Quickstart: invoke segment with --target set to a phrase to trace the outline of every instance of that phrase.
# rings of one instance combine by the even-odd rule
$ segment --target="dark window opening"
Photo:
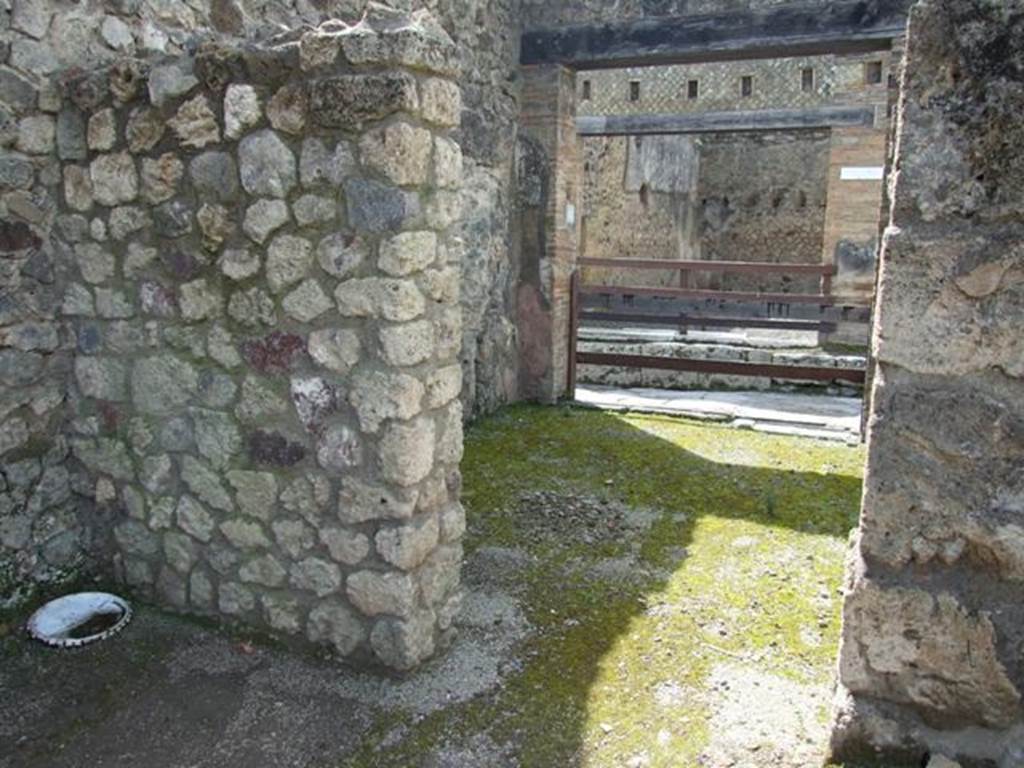
[[[699,80],[689,80],[687,84],[687,98],[691,100],[698,98],[699,94]]]
[[[804,68],[802,71],[801,87],[803,92],[812,92],[814,88],[814,68]]]
[[[582,101],[589,101],[591,98],[591,80],[584,80],[582,84]]]
[[[640,186],[639,192],[639,199],[642,206],[646,209],[649,205],[649,190],[648,185],[645,183]]]
[[[882,61],[873,61],[865,63],[865,83],[869,85],[874,85],[882,83],[883,69]]]
[[[896,89],[898,86],[898,82],[897,77],[893,74],[889,74],[887,84],[889,89]]]
[[[748,97],[752,95],[753,91],[753,76],[743,76],[741,79],[741,96]]]
[[[631,81],[629,85],[629,97],[630,101],[635,102],[640,100],[641,90],[641,85],[639,81]]]

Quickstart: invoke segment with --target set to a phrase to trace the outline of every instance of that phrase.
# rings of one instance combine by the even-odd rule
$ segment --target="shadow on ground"
[[[778,437],[667,418],[524,406],[510,408],[468,430],[463,470],[470,525],[464,574],[467,592],[459,639],[449,654],[406,682],[393,682],[351,672],[331,663],[241,641],[190,622],[145,609],[125,634],[96,648],[56,654],[9,635],[0,657],[0,766],[422,766],[426,767],[699,766],[820,766],[839,619],[840,587],[848,533],[855,524],[861,490],[859,449],[796,438]]]

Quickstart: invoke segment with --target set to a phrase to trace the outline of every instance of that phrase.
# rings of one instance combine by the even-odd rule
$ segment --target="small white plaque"
[[[850,167],[841,167],[841,180],[848,181],[879,181],[883,179],[884,168],[881,166],[854,166]]]
[[[567,202],[565,210],[565,218],[566,226],[571,227],[575,225],[576,217],[576,210],[575,205]]]

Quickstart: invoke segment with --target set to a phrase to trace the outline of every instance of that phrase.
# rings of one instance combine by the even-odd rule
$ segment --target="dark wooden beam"
[[[576,118],[577,131],[584,136],[710,133],[723,132],[764,131],[843,127],[870,126],[874,125],[874,112],[871,108],[839,106],[801,109],[772,109],[741,111],[708,112],[688,114],[654,114],[598,116],[580,116]]]
[[[577,69],[590,69],[829,54],[870,52],[889,49],[892,39],[904,33],[910,0],[848,0],[844,2],[779,6],[771,9],[681,17],[652,18],[635,21],[572,26],[523,32],[521,44],[521,63],[525,65],[560,64]]]

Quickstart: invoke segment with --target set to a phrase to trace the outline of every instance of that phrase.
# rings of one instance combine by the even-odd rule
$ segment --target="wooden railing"
[[[818,306],[820,311],[831,308],[844,312],[858,308],[862,314],[843,322],[866,322],[871,303],[860,297],[840,297],[832,294],[832,278],[836,272],[834,265],[729,261],[683,261],[634,259],[580,258],[578,266],[626,270],[678,271],[681,275],[680,282],[686,286],[690,272],[716,272],[764,275],[819,276],[819,293],[800,293],[712,290],[686,287],[660,287],[582,284],[579,270],[572,274],[570,290],[570,344],[568,366],[568,395],[574,397],[578,364],[633,367],[733,375],[821,381],[842,380],[864,384],[866,374],[864,369],[734,362],[578,351],[579,328],[584,321],[627,326],[665,326],[685,330],[691,328],[749,328],[785,331],[812,331],[825,334],[836,332],[837,322],[823,317],[819,319],[746,316],[706,310],[720,310],[730,303],[752,304]],[[661,298],[669,300],[705,301],[705,309],[698,314],[683,312],[674,314],[584,309],[587,298],[612,296]]]

